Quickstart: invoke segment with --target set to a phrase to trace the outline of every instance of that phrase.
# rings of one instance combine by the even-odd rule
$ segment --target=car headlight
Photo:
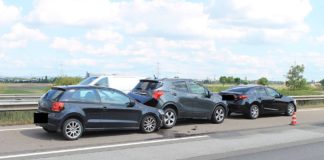
[[[164,111],[162,109],[158,109],[158,112],[163,115],[164,115]]]

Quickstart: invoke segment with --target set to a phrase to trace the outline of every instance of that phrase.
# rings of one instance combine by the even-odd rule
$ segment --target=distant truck
[[[144,77],[133,76],[129,76],[111,75],[105,76],[107,75],[103,76],[90,76],[79,83],[79,85],[85,85],[96,86],[107,87],[119,90],[127,94],[128,93],[139,83],[140,79],[144,79]]]

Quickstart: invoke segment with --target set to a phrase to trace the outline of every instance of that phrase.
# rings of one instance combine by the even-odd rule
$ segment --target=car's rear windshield
[[[160,87],[161,85],[161,83],[157,81],[143,81],[143,80],[139,82],[134,89],[136,90],[140,90],[145,91],[143,90],[148,91],[153,90]]]
[[[62,90],[56,89],[52,89],[50,90],[45,94],[44,98],[49,100],[52,101],[57,101],[59,97],[64,91]]]
[[[237,88],[232,88],[225,91],[230,92],[236,92],[241,93],[245,93],[251,88],[245,87],[235,87]]]
[[[94,80],[98,78],[99,77],[89,77],[85,79],[78,84],[83,85],[88,85],[94,81]]]

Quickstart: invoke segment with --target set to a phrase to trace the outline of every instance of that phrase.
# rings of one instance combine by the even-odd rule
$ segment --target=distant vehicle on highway
[[[133,100],[120,91],[110,88],[91,86],[64,86],[60,87],[54,87],[43,96],[41,98],[39,102],[39,107],[34,116],[35,124],[42,127],[46,132],[61,132],[66,139],[71,140],[79,139],[84,131],[111,129],[139,129],[146,133],[149,133],[155,131],[161,127],[164,114],[163,110],[158,109],[141,104]]]
[[[234,87],[224,91],[220,92],[220,96],[221,94],[223,99],[227,101],[229,109],[229,114],[234,113],[232,112],[246,114],[249,118],[254,119],[258,118],[260,114],[269,113],[284,113],[288,116],[290,116],[297,110],[296,105],[294,99],[290,97],[284,96],[278,92],[274,89],[269,87],[255,85],[253,86],[248,85],[246,86],[240,86]]]
[[[222,101],[222,97],[217,94],[209,92],[210,91],[194,81],[189,79],[178,79],[169,79],[149,80],[145,79],[140,81],[136,86],[128,95],[141,103],[161,109],[163,109],[165,113],[163,124],[165,128],[172,128],[176,123],[177,119],[185,118],[206,119],[210,119],[214,123],[222,123],[224,120],[228,110],[227,107],[226,102]]]
[[[106,76],[106,75],[104,76],[91,76],[85,79],[78,84],[81,85],[86,85],[97,86],[113,88],[121,91],[127,94],[128,93],[134,88],[140,79],[144,79],[144,77],[130,76],[111,75]]]

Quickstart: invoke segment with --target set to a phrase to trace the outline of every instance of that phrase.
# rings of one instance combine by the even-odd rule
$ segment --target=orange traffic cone
[[[290,124],[290,125],[294,126],[297,125],[297,121],[296,112],[294,112],[292,116],[292,120]]]

